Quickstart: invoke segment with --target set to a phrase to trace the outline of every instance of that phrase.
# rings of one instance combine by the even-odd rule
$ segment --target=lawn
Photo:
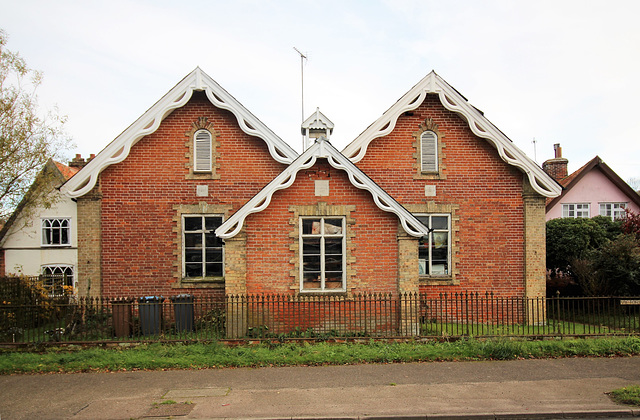
[[[296,343],[266,342],[254,345],[227,346],[219,343],[173,344],[163,344],[159,343],[101,348],[50,348],[41,352],[6,350],[0,351],[0,374],[23,373],[175,369],[190,369],[240,367],[319,365],[327,364],[384,363],[484,360],[503,360],[533,358],[568,357],[604,357],[640,355],[640,337],[609,337],[602,338],[562,340],[558,339],[533,341],[505,338],[484,340],[468,339],[447,342],[437,341],[413,341],[403,342],[371,341],[356,343]]]

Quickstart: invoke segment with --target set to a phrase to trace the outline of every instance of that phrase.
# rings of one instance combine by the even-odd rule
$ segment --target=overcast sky
[[[562,1],[454,1],[432,0],[194,1],[70,1],[0,0],[0,27],[9,34],[8,49],[20,52],[30,66],[44,72],[44,81],[39,91],[40,104],[46,108],[56,104],[69,118],[67,129],[77,147],[68,155],[97,153],[198,65],[276,133],[297,150],[301,148],[300,58],[293,47],[309,55],[304,67],[306,116],[318,107],[336,124],[331,143],[342,149],[432,69],[436,71],[537,163],[553,157],[553,144],[559,142],[573,172],[597,154],[624,179],[640,178],[640,35],[640,1]]]

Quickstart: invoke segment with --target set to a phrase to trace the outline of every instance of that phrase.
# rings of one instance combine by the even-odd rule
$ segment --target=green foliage
[[[572,261],[572,270],[578,283],[587,296],[603,296],[607,295],[626,296],[640,296],[640,246],[633,235],[619,235],[616,239],[606,242],[596,249],[590,250],[581,258]]]
[[[610,392],[609,394],[613,399],[615,401],[619,403],[631,405],[640,407],[640,385],[631,385],[631,386],[620,388]]]
[[[51,298],[42,283],[26,276],[1,278],[0,287],[0,341],[13,341],[17,339],[28,329],[38,327],[45,324],[56,317],[55,299]]]
[[[631,212],[627,212],[627,217],[623,220],[613,221],[607,217],[598,216],[591,219],[579,218],[554,219],[547,222],[547,269],[554,275],[563,274],[572,276],[586,296],[604,296],[608,295],[627,296],[640,295],[640,232],[640,217]]]
[[[616,239],[603,244],[599,249],[592,251],[589,255],[590,266],[593,273],[600,278],[602,282],[606,282],[611,293],[622,296],[640,296],[640,247],[634,237],[630,235],[621,235]]]
[[[0,353],[0,374],[28,372],[57,372],[137,370],[146,369],[181,369],[235,367],[281,366],[368,363],[396,363],[434,361],[484,360],[505,360],[531,358],[589,356],[613,356],[640,355],[640,338],[636,337],[588,339],[531,341],[514,339],[482,340],[462,340],[451,342],[395,342],[375,341],[339,344],[335,343],[300,344],[292,343],[267,343],[250,346],[227,346],[217,343],[208,344],[174,345],[150,344],[127,348],[95,348],[70,350],[52,349],[39,353],[7,351]]]
[[[559,271],[564,272],[571,271],[572,260],[584,258],[589,251],[598,248],[608,240],[614,240],[620,233],[621,221],[613,221],[608,217],[598,216],[591,219],[583,218],[561,218],[549,220],[546,225],[547,269],[553,272]]]

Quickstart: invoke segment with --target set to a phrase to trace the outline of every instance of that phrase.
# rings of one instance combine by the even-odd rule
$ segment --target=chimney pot
[[[555,144],[554,143],[554,147],[555,157],[556,159],[561,158],[562,158],[562,148],[561,148],[559,143]]]
[[[542,168],[546,173],[557,181],[560,181],[568,176],[568,159],[562,157],[562,150],[559,143],[555,143],[554,146],[554,158],[548,160],[543,163]]]

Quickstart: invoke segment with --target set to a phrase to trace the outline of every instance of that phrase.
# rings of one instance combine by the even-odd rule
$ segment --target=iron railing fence
[[[319,339],[360,337],[383,338],[414,337],[435,337],[439,338],[509,336],[534,337],[557,336],[640,335],[640,298],[599,297],[595,298],[571,298],[565,297],[543,298],[503,297],[490,294],[465,293],[443,294],[432,297],[424,294],[408,293],[404,294],[358,294],[350,296],[274,295],[228,295],[221,299],[180,295],[166,299],[158,297],[130,298],[81,298],[70,296],[17,300],[13,302],[0,297],[0,343],[110,342],[143,341],[203,341],[227,339]]]
[[[0,278],[0,296],[4,300],[11,298],[15,301],[18,299],[34,299],[39,296],[56,297],[62,297],[74,294],[74,289],[73,278],[65,274],[61,275],[56,274],[52,275],[47,275],[43,274],[38,276],[20,276],[4,277]]]

